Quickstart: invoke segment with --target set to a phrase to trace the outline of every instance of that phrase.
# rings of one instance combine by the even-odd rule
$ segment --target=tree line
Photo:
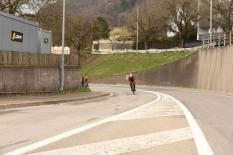
[[[174,40],[178,42],[180,47],[184,47],[186,42],[189,40],[195,40],[197,31],[197,23],[201,20],[209,21],[209,11],[210,0],[201,0],[201,6],[198,5],[199,0],[158,0],[153,2],[148,3],[145,1],[140,4],[139,9],[139,16],[138,20],[139,28],[139,42],[147,49],[151,48],[154,42],[163,42],[171,40]],[[6,12],[34,20],[39,22],[41,27],[47,29],[52,30],[53,38],[53,45],[61,45],[62,0],[2,0],[0,3],[0,9]],[[93,40],[108,39],[110,34],[110,27],[107,21],[104,17],[97,17],[93,19],[88,19],[75,15],[67,14],[66,19],[66,45],[72,47],[78,55],[80,50],[90,49]],[[232,30],[233,20],[232,16],[233,10],[233,0],[213,0],[213,12],[214,16],[213,20],[214,24],[218,25],[227,33]],[[121,15],[121,22],[117,25],[123,27],[124,33],[128,34],[125,28],[129,31],[132,37],[136,39],[137,6]],[[111,34],[119,34],[119,30],[117,30]],[[168,33],[175,35],[172,37],[167,37]],[[135,3],[131,0],[130,3]],[[128,3],[130,2],[126,1],[124,3]],[[126,39],[128,37],[123,35]]]

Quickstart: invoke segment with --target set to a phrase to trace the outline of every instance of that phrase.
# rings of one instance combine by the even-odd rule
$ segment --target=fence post
[[[226,34],[224,34],[224,46],[226,46]]]
[[[202,48],[204,48],[205,42],[204,37],[202,40]]]
[[[229,38],[229,46],[231,46],[232,42],[231,30],[229,34],[230,35]]]
[[[222,46],[221,45],[221,37],[219,33],[218,38],[218,47]]]

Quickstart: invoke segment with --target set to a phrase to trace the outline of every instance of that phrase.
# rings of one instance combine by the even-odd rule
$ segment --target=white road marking
[[[126,120],[142,119],[151,118],[166,117],[183,116],[184,116],[184,114],[181,108],[171,98],[167,96],[162,96],[162,99],[155,104],[153,104],[148,107],[138,109],[138,111],[135,111],[121,117],[113,121]]]
[[[143,92],[153,94],[158,96],[159,97],[155,100],[145,105],[126,112],[112,117],[92,124],[70,131],[64,133],[56,136],[30,145],[19,149],[8,153],[4,155],[17,155],[26,153],[37,149],[47,145],[58,141],[71,136],[82,132],[95,127],[103,124],[109,122],[113,121],[122,117],[150,106],[158,102],[161,98],[161,96],[170,98],[176,102],[177,104],[183,111],[189,124],[193,134],[195,142],[198,152],[199,155],[212,155],[214,154],[205,137],[202,131],[195,120],[191,113],[182,103],[173,97],[165,94],[149,91],[145,91],[141,90],[141,92]]]
[[[191,112],[186,108],[184,104],[175,98],[169,95],[161,93],[159,93],[151,91],[146,91],[140,90],[143,92],[165,96],[167,96],[174,100],[180,107],[184,113],[187,120],[191,128],[194,135],[194,138],[195,142],[198,152],[199,155],[214,155],[213,151],[208,142],[203,132],[196,121]],[[232,96],[229,96],[217,94],[208,93],[211,95],[214,95],[230,97],[232,98]],[[115,87],[123,87],[126,85],[117,86],[115,85]],[[114,87],[114,85],[108,85],[113,87]],[[103,85],[101,86],[106,86],[107,88],[107,85]],[[189,89],[186,90],[190,91]]]
[[[180,108],[181,108],[184,113],[186,118],[193,133],[194,137],[195,144],[197,148],[198,154],[201,155],[214,155],[213,151],[208,142],[205,136],[195,119],[190,111],[186,108],[184,104],[175,98],[169,95],[161,93],[156,93],[156,94],[164,97],[168,97],[175,101]],[[143,91],[146,92],[150,93],[150,91]],[[154,93],[156,92],[151,92]]]
[[[194,137],[194,139],[198,152],[199,155],[214,155],[213,151],[210,146],[205,136],[195,119],[189,110],[185,107],[183,103],[180,102],[180,101],[173,97],[169,95],[166,96],[168,96],[174,100],[181,108],[185,114],[186,118],[193,133]]]
[[[191,129],[189,128],[181,128],[183,129],[179,129],[150,134],[138,136],[112,140],[108,141],[100,142],[89,144],[78,146],[49,151],[32,154],[30,155],[59,155],[57,154],[64,155],[114,155],[133,152],[134,151],[139,151],[145,149],[147,149],[159,146],[169,144],[186,140],[189,140],[193,138]]]
[[[170,90],[171,89],[173,90],[186,91],[199,93],[206,94],[216,96],[220,96],[229,98],[233,98],[233,93],[229,93],[225,92],[221,93],[221,92],[210,90],[200,89],[190,88],[180,87],[176,87],[160,86],[156,86],[150,85],[152,86],[144,85],[140,85],[140,88],[143,89],[145,88],[143,87],[152,88],[156,89],[157,88]],[[110,87],[108,86],[115,87],[124,88],[129,87],[129,86],[121,84],[115,85],[111,84],[105,85],[107,84],[93,84],[93,86]]]
[[[5,154],[3,155],[19,155],[24,154],[29,152],[40,148],[47,145],[58,141],[69,137],[74,135],[88,130],[95,127],[106,123],[128,114],[139,109],[149,106],[157,102],[161,99],[161,96],[156,94],[157,93],[151,92],[153,94],[157,96],[157,99],[149,103],[144,105],[120,114],[103,120],[98,122],[93,123],[89,125],[85,126],[69,131],[66,132],[50,138],[34,143],[24,147],[18,149]],[[147,93],[149,92],[143,91]]]

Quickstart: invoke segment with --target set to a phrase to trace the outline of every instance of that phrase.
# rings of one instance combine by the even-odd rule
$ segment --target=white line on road
[[[167,96],[174,100],[177,104],[183,111],[190,126],[193,133],[194,139],[197,149],[199,155],[214,155],[213,151],[210,146],[204,134],[190,111],[185,107],[183,103],[180,102],[180,101],[173,97],[169,95],[161,93],[155,93],[158,95],[163,96]],[[154,94],[154,92],[147,91],[143,91],[146,92]]]
[[[143,92],[153,94],[158,96],[159,97],[155,100],[149,103],[134,109],[115,116],[109,118],[92,124],[66,132],[62,134],[56,136],[30,145],[19,149],[8,153],[4,155],[17,155],[27,153],[47,145],[58,141],[71,136],[77,134],[95,127],[103,124],[109,122],[113,121],[121,117],[126,115],[131,114],[131,113],[147,107],[157,102],[161,99],[161,95],[163,96],[167,96],[174,100],[180,107],[183,111],[189,124],[193,134],[195,142],[198,152],[199,155],[212,155],[214,154],[205,137],[202,131],[195,120],[193,116],[185,106],[179,101],[175,98],[169,95],[154,92],[150,91],[145,91],[141,90],[141,92]]]
[[[210,146],[205,136],[195,119],[190,111],[185,107],[183,103],[180,102],[180,101],[173,97],[169,95],[161,93],[156,93],[157,95],[168,96],[176,102],[180,107],[183,111],[190,126],[193,133],[194,139],[197,149],[199,155],[214,155],[213,151]]]
[[[184,112],[182,110],[179,105],[176,104],[176,102],[174,102],[174,100],[167,96],[162,96],[162,99],[156,104],[154,104],[149,107],[142,108],[137,111],[132,112],[134,113],[129,113],[128,115],[124,115],[124,116],[115,120],[115,121],[124,120],[129,120],[142,119],[153,118],[170,117],[180,116],[184,116]]]
[[[40,148],[47,145],[58,141],[69,137],[74,135],[88,130],[95,127],[111,121],[116,119],[133,112],[138,110],[139,109],[149,106],[157,102],[161,99],[161,96],[156,93],[152,92],[149,93],[156,95],[157,97],[157,99],[149,103],[144,105],[120,114],[103,120],[98,122],[96,122],[92,124],[75,129],[58,135],[44,140],[40,141],[24,147],[18,149],[8,153],[4,154],[5,155],[19,155],[24,154],[29,152]],[[143,92],[148,93],[150,92],[145,91]]]
[[[199,155],[214,155],[213,151],[210,146],[204,135],[204,134],[198,124],[195,120],[195,119],[189,110],[185,107],[183,103],[180,102],[180,101],[173,97],[169,95],[167,95],[171,98],[179,105],[185,114],[185,115],[190,127],[191,127],[193,133],[194,139],[198,152]]]
[[[152,85],[148,87],[148,85],[140,85],[137,87],[141,87],[139,88],[144,89],[145,87],[150,88],[157,88],[169,90],[172,89],[172,90],[185,91],[200,93],[209,95],[225,97],[229,98],[233,98],[233,94],[231,93],[223,93],[216,91],[201,89],[190,88],[180,87],[176,87],[160,86],[154,86]],[[122,88],[122,87],[124,88],[129,87],[129,86],[122,84],[115,85],[111,84],[93,84],[93,86],[107,87],[111,86],[112,87],[117,87]]]
[[[78,146],[49,151],[36,153],[30,155],[84,155],[114,155],[133,152],[151,148],[163,145],[170,144],[183,141],[192,139],[193,135],[191,130],[188,126],[188,128],[184,128],[156,133],[149,134],[132,137],[130,137],[119,139],[94,143]]]

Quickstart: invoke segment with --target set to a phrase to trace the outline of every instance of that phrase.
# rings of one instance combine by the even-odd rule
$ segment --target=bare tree
[[[155,3],[157,4],[150,3],[150,5],[149,5],[146,3],[145,3],[140,7],[139,12],[139,20],[138,18],[139,24],[139,28],[140,42],[144,42],[145,48],[145,49],[149,49],[150,43],[151,41],[160,35],[165,34],[166,34],[166,20],[167,20],[163,13],[162,14],[163,11],[159,2]],[[131,12],[127,13],[124,17],[123,24],[127,26],[135,35],[136,37],[136,21],[137,23],[136,9],[135,9]]]
[[[80,57],[80,51],[88,46],[91,42],[91,32],[92,26],[91,28],[91,23],[90,23],[84,19],[80,18],[82,17],[74,16],[70,16],[67,18],[66,33],[66,41],[67,45],[75,49],[76,53],[74,54],[78,54]]]
[[[40,9],[45,7],[50,3],[54,3],[57,1],[53,0],[1,0],[0,3],[0,10],[8,13],[11,14],[23,16],[35,16],[40,10]]]
[[[35,20],[39,22],[40,23],[40,27],[44,28],[42,29],[52,30],[53,41],[53,45],[57,45],[57,46],[61,45],[61,40],[62,40],[61,36],[62,36],[61,32],[62,26],[62,3],[60,2],[58,2],[54,4],[51,4],[41,9],[40,10],[37,15]]]
[[[213,0],[213,14],[214,14],[213,18],[213,22],[215,23],[219,26],[227,33],[231,31],[232,30],[233,22],[233,16],[232,18],[233,12],[233,0]],[[202,3],[202,8],[205,8],[206,10],[210,4],[209,0],[203,0]],[[209,16],[207,16],[206,17],[205,12],[200,15],[205,19],[209,19]]]
[[[92,27],[91,23],[87,20],[78,16],[68,14],[66,17],[66,30],[65,37],[66,45],[71,47],[73,50],[72,49],[72,54],[76,54],[80,55],[80,51],[88,47],[91,47],[91,41]],[[62,5],[61,1],[58,1],[57,3],[49,5],[46,7],[40,10],[37,17],[37,21],[39,21],[41,27],[45,29],[52,30],[53,40],[53,45],[61,46],[61,40],[62,10]]]
[[[167,11],[167,15],[169,18],[168,24],[169,26],[169,30],[174,33],[178,35],[179,35],[181,46],[184,47],[185,43],[189,33],[193,28],[197,22],[198,13],[197,10],[197,6],[198,4],[196,0],[191,1],[189,0],[165,0],[164,3],[164,9],[168,10]]]

